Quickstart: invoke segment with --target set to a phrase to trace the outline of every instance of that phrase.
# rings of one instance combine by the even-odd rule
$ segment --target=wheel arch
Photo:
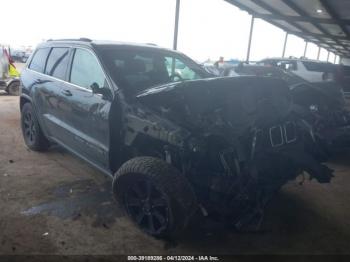
[[[20,112],[22,112],[23,107],[26,103],[30,103],[32,106],[34,111],[37,116],[39,124],[42,129],[42,131],[46,137],[49,137],[49,134],[45,128],[44,127],[46,126],[43,126],[42,118],[38,114],[37,109],[35,103],[31,97],[29,95],[22,93],[20,96]]]
[[[20,111],[22,111],[22,109],[25,103],[32,103],[32,99],[28,96],[23,94],[20,96]]]

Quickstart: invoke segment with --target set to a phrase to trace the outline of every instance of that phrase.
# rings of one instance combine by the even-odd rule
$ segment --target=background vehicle
[[[30,53],[29,53],[24,50],[11,50],[11,56],[15,62],[17,62],[26,63],[26,62],[30,55]]]
[[[220,67],[214,64],[215,63],[210,63],[206,62],[201,64],[202,68],[206,71],[213,76],[224,76],[225,72],[231,68],[236,66],[241,63],[239,60],[231,59],[232,60],[224,61],[224,62]]]
[[[292,58],[287,59],[283,58],[269,58],[267,59],[261,60],[258,64],[266,66],[274,66],[290,72],[300,77],[309,82],[335,81],[336,68],[332,63],[322,62],[315,60],[302,59]]]
[[[14,95],[15,96],[19,95],[20,82],[19,78],[12,78],[8,79],[0,80],[0,90],[4,90],[5,91],[10,95]]]
[[[45,150],[54,141],[76,154],[113,178],[113,191],[117,199],[134,222],[147,233],[156,236],[165,236],[177,234],[187,225],[195,212],[216,217],[238,229],[258,229],[263,217],[264,207],[277,190],[289,180],[306,171],[321,183],[330,182],[332,171],[314,159],[310,150],[312,142],[311,129],[292,114],[288,88],[282,80],[256,77],[212,78],[197,64],[183,54],[154,46],[93,41],[86,39],[76,40],[48,41],[38,47],[21,76],[22,90],[20,102],[22,131],[26,145],[33,150]]]

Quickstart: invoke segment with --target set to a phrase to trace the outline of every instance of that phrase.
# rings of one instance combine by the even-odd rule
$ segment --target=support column
[[[308,46],[308,42],[306,40],[305,43],[304,53],[303,57],[306,57],[307,50]]]
[[[250,54],[251,46],[252,38],[254,26],[255,17],[253,15],[251,19],[250,31],[248,43],[248,47],[247,51],[246,62],[248,63],[250,58]]]
[[[319,46],[317,57],[317,59],[318,61],[320,57],[321,47]]]
[[[176,0],[176,4],[175,21],[174,32],[173,45],[173,49],[176,50],[177,50],[178,31],[179,18],[180,4],[180,0]]]
[[[334,56],[335,54],[334,59],[334,65],[336,62],[337,55],[335,53]]]
[[[288,39],[288,35],[290,35],[286,32],[284,43],[284,45],[282,55],[283,59],[285,57],[285,53]]]
[[[328,51],[327,58],[327,62],[329,62],[330,52],[331,51]]]

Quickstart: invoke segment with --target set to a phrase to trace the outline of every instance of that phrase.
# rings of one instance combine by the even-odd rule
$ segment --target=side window
[[[86,50],[82,49],[76,49],[75,52],[72,65],[70,77],[70,82],[79,86],[87,88],[91,88],[92,85],[96,83],[100,87],[106,87],[106,80],[102,69],[96,58],[93,54]]]
[[[44,72],[46,62],[48,54],[50,50],[50,48],[40,48],[42,49],[37,49],[29,66],[29,68],[35,71],[42,73]]]
[[[165,57],[165,63],[169,76],[176,77],[176,76],[184,80],[191,80],[199,78],[199,76],[190,68],[181,61],[179,59],[171,57]]]
[[[50,53],[47,63],[45,71],[45,74],[64,80],[66,75],[66,71],[68,66],[69,60],[69,55],[68,57],[69,52],[69,48],[53,48]]]
[[[295,62],[293,61],[281,61],[277,63],[277,66],[283,69],[283,70],[290,71],[295,71],[297,70],[297,66]]]

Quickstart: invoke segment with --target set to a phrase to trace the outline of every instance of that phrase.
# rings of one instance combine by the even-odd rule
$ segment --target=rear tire
[[[32,104],[28,102],[23,105],[21,113],[21,125],[23,137],[26,144],[31,150],[38,151],[43,151],[47,150],[49,146],[49,142],[43,133],[41,129],[33,108]]]
[[[128,161],[122,165],[115,175],[113,181],[113,192],[117,200],[124,208],[131,219],[145,232],[156,237],[172,237],[182,232],[188,224],[189,220],[196,210],[196,201],[194,193],[189,183],[184,175],[179,172],[171,165],[160,159],[152,157],[137,157]]]

